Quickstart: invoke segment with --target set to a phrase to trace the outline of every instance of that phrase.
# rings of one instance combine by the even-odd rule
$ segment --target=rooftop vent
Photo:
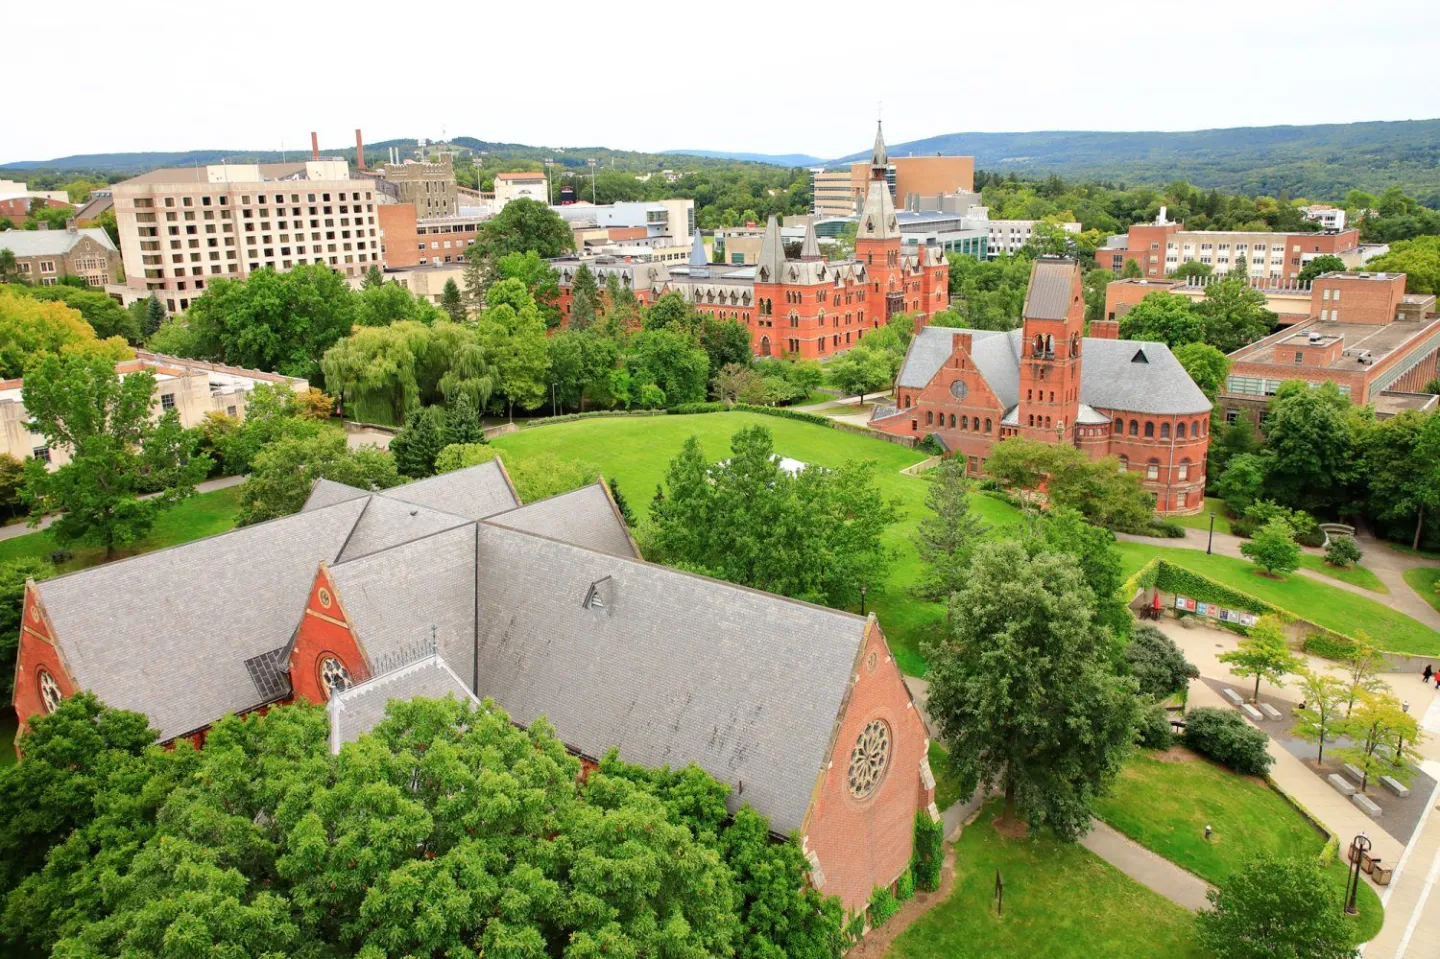
[[[1148,359],[1143,348],[1143,347],[1136,351],[1131,360],[1132,363],[1143,363],[1148,364]]]
[[[591,583],[582,605],[585,609],[606,609],[606,599],[613,587],[613,578],[608,575]]]

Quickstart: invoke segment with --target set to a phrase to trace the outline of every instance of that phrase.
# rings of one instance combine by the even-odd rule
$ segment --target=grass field
[[[1078,845],[1062,843],[1046,837],[1022,840],[1000,838],[990,825],[996,810],[992,804],[963,832],[956,848],[956,882],[949,897],[918,920],[895,941],[888,955],[897,959],[1088,959],[1095,957],[1125,957],[1129,959],[1197,959],[1205,955],[1195,940],[1192,914],[1137,883]],[[997,918],[994,897],[997,872],[1004,880],[1004,916]]]
[[[777,453],[808,463],[836,467],[852,460],[874,460],[877,464],[877,484],[884,494],[897,501],[900,518],[887,534],[887,544],[896,551],[896,561],[886,582],[873,584],[867,595],[868,607],[879,615],[900,667],[910,675],[923,675],[925,666],[918,647],[941,614],[941,605],[917,601],[908,591],[920,574],[920,563],[913,544],[913,531],[923,513],[928,480],[903,474],[899,471],[923,460],[926,455],[884,441],[798,421],[751,413],[736,412],[686,416],[597,418],[538,427],[497,438],[494,443],[504,457],[521,458],[544,451],[597,464],[607,479],[616,480],[643,524],[648,513],[648,505],[669,464],[689,435],[698,435],[707,458],[716,462],[728,457],[730,436],[743,427],[760,424],[772,432]],[[973,509],[990,525],[1018,522],[1018,512],[1008,504],[983,494],[972,498]],[[850,609],[859,610],[858,595]]]
[[[1259,781],[1242,777],[1203,760],[1171,762],[1146,751],[1133,758],[1123,770],[1112,794],[1097,803],[1095,814],[1123,834],[1216,885],[1257,855],[1319,856],[1326,839],[1277,792]],[[1383,908],[1372,888],[1363,884],[1355,930],[1356,943],[1373,938],[1383,921]],[[1329,863],[1329,872],[1338,890],[1344,890],[1345,870],[1337,859]],[[1207,823],[1215,830],[1209,842],[1203,836]]]
[[[1326,562],[1322,556],[1306,553],[1301,556],[1301,567],[1318,573],[1379,594],[1389,594],[1389,588],[1369,569],[1361,565],[1346,568],[1333,566]]]
[[[1413,590],[1440,612],[1440,592],[1436,592],[1440,584],[1440,567],[1417,567],[1404,571],[1403,577]]]
[[[1387,651],[1425,655],[1440,654],[1440,634],[1415,620],[1373,600],[1328,585],[1310,578],[1294,574],[1278,579],[1265,576],[1249,562],[1220,555],[1208,555],[1197,550],[1153,546],[1147,543],[1120,542],[1118,546],[1127,577],[1153,558],[1159,557],[1278,606],[1321,626],[1349,636],[1363,629]]]
[[[226,531],[234,527],[239,513],[239,485],[193,496],[159,516],[149,535],[134,547],[118,552],[121,557],[155,550]],[[44,530],[0,541],[0,561],[22,558],[46,558],[58,547],[50,533]],[[73,558],[59,567],[61,571],[67,572],[98,564],[105,558],[103,549],[79,547],[72,549]]]
[[[1209,532],[1210,519],[1209,514],[1214,511],[1215,517],[1215,532],[1231,533],[1230,519],[1224,501],[1214,497],[1206,497],[1204,510],[1198,514],[1172,517],[1175,521],[1184,526]]]

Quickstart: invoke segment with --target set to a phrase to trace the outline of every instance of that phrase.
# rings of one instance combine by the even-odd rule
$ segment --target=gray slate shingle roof
[[[16,229],[0,231],[0,249],[9,249],[18,257],[53,255],[60,256],[68,252],[81,238],[88,237],[111,252],[117,249],[103,228],[79,228],[73,233],[66,229],[36,230],[22,230]]]
[[[366,506],[339,557],[341,563],[445,530],[469,523],[464,517],[378,495],[368,495]]]
[[[322,478],[316,481],[308,498],[302,510],[307,511],[332,505],[336,503],[361,498],[370,495],[367,491]]]
[[[38,583],[39,595],[53,623],[66,660],[81,688],[92,691],[111,707],[145,712],[163,740],[203,728],[227,712],[244,710],[264,702],[245,661],[286,645],[297,625],[319,562],[335,559],[364,506],[359,500],[301,513]]]
[[[653,766],[695,763],[736,788],[727,800],[732,810],[746,801],[769,818],[773,829],[783,834],[801,826],[863,638],[864,621],[857,616],[800,603],[638,561],[628,560],[480,523],[477,573],[480,614],[477,643],[480,689],[523,725],[546,715],[562,740],[594,757],[616,746],[624,760]],[[597,581],[604,608],[585,608],[586,595]]]
[[[521,505],[499,461],[493,460],[483,464],[439,475],[383,491],[380,495],[450,513],[472,520],[478,520]]]
[[[602,484],[598,481],[588,486],[488,518],[486,522],[563,541],[597,551],[630,558],[639,558],[639,554],[621,518]]]
[[[438,656],[432,655],[383,674],[332,697],[329,706],[331,721],[331,751],[337,753],[344,742],[353,742],[380,722],[390,701],[396,699],[407,701],[419,697],[440,699],[448,696],[478,702],[463,680]]]
[[[1070,308],[1074,280],[1078,273],[1078,265],[1070,259],[1041,259],[1035,260],[1022,315],[1027,318],[1047,320],[1064,320]]]

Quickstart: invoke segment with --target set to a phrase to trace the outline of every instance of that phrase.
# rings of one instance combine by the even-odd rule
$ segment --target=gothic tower
[[[887,177],[889,163],[880,124],[877,120],[877,131],[872,154],[864,202],[859,218],[855,244],[855,258],[865,265],[868,274],[866,312],[875,327],[883,324],[891,314],[904,311],[904,280],[901,259],[901,235]]]
[[[1023,437],[1048,442],[1074,442],[1080,390],[1085,305],[1079,265],[1073,260],[1044,256],[1034,262],[1023,313],[1018,414],[1019,433]]]

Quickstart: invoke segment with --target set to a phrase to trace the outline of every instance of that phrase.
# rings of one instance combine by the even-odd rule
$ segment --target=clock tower
[[[1035,261],[1024,306],[1019,377],[1018,429],[1021,436],[1050,443],[1075,441],[1074,429],[1079,409],[1085,308],[1080,267],[1073,259],[1044,257]]]

